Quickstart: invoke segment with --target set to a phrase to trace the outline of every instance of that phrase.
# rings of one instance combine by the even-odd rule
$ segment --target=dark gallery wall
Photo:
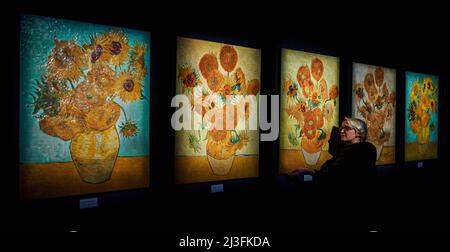
[[[3,60],[6,79],[3,84],[6,92],[1,100],[8,112],[2,124],[7,145],[2,148],[7,160],[2,167],[2,192],[9,206],[4,208],[5,230],[137,230],[185,233],[192,231],[234,231],[247,232],[342,230],[444,230],[450,223],[450,208],[443,202],[450,191],[448,164],[449,114],[448,103],[449,95],[448,40],[443,33],[440,16],[427,20],[416,20],[398,15],[400,11],[386,14],[393,19],[371,18],[360,15],[338,16],[320,20],[287,14],[269,15],[265,12],[248,14],[248,18],[241,22],[221,18],[222,11],[212,12],[196,18],[188,8],[178,8],[173,12],[146,7],[122,8],[93,6],[60,8],[51,5],[19,4],[3,17],[9,33],[2,47],[7,59]],[[176,36],[184,36],[258,48],[262,51],[261,94],[279,94],[280,64],[280,51],[282,47],[340,57],[340,121],[351,114],[351,62],[357,62],[397,69],[397,89],[396,164],[377,167],[379,172],[374,195],[366,206],[367,195],[358,195],[358,188],[350,195],[333,195],[307,184],[299,184],[277,174],[278,164],[278,142],[260,142],[260,178],[223,181],[224,193],[209,194],[212,183],[202,183],[191,185],[173,185],[174,149],[174,133],[170,124],[170,118],[175,109],[169,106],[175,92]],[[18,181],[19,17],[21,13],[54,17],[147,31],[151,32],[150,151],[150,188],[25,202],[18,200]],[[404,71],[422,72],[439,76],[439,159],[423,161],[424,168],[419,169],[416,162],[403,163],[404,107]],[[99,208],[79,210],[79,199],[99,197]]]

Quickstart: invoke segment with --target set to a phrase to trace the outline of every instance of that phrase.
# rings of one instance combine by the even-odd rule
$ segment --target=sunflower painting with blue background
[[[438,120],[439,80],[437,76],[411,72],[406,72],[406,93],[405,130],[406,134],[405,141],[405,161],[413,161],[431,159],[436,159],[438,156]]]
[[[150,34],[146,32],[53,18],[28,15],[21,15],[20,47],[20,184],[21,198],[27,199],[57,197],[144,187],[148,187],[149,151],[149,104],[150,80],[149,76],[150,58]]]

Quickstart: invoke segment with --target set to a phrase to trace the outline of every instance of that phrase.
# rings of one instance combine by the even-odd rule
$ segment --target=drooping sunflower
[[[330,94],[329,95],[330,99],[336,99],[339,95],[339,90],[337,85],[333,85],[330,90]]]
[[[253,79],[248,83],[247,90],[248,94],[255,95],[257,95],[259,93],[260,89],[260,84],[259,80],[255,79]]]
[[[247,90],[247,84],[246,80],[245,75],[241,68],[240,67],[235,71],[234,76],[235,87],[237,85],[239,85],[239,89],[237,93],[241,93],[241,91],[243,91]]]
[[[132,137],[137,135],[139,131],[137,124],[135,122],[128,120],[130,121],[123,122],[120,126],[119,124],[120,132],[123,137],[127,138]]]
[[[119,74],[119,77],[116,83],[116,91],[122,100],[126,103],[132,102],[140,99],[141,97],[142,85],[139,79],[137,79],[135,75],[132,74],[128,71],[124,71]]]
[[[129,43],[128,37],[126,35],[123,31],[111,31],[106,35],[107,37],[107,51],[108,49],[110,56],[111,54],[110,62],[113,66],[118,67],[123,64],[128,56],[129,50],[130,47],[128,43]]]
[[[47,76],[49,80],[68,80],[72,82],[77,81],[83,74],[83,68],[87,67],[86,60],[86,55],[84,49],[78,45],[72,40],[65,41],[61,40],[57,40],[56,38],[54,39],[55,47],[51,51],[46,65],[45,65],[47,72]]]
[[[137,77],[141,80],[145,77],[147,73],[147,69],[145,63],[145,55],[146,49],[147,49],[145,44],[137,42],[131,49],[130,52],[130,63],[132,70],[136,73]]]
[[[325,79],[321,79],[319,82],[318,88],[318,92],[320,95],[322,100],[326,101],[328,98],[328,88],[327,83]]]

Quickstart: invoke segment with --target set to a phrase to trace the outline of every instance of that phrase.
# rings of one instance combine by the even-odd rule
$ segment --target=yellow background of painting
[[[300,144],[297,146],[292,146],[288,139],[289,132],[293,130],[294,126],[298,122],[294,119],[289,117],[285,110],[288,106],[288,98],[283,90],[283,85],[285,80],[290,79],[298,84],[297,77],[298,68],[303,65],[307,65],[311,71],[311,63],[312,59],[318,57],[323,63],[324,67],[323,78],[327,81],[328,92],[333,84],[337,85],[339,88],[339,58],[335,57],[286,49],[282,49],[281,65],[280,108],[280,173],[285,173],[295,169],[293,167],[305,167],[319,169],[324,162],[331,157],[328,153],[328,143],[324,144],[320,158],[316,165],[312,166],[306,164],[302,153]],[[339,96],[336,99],[336,105],[333,110],[333,119],[329,123],[324,119],[324,128],[329,132],[333,125],[338,126],[339,122]],[[301,99],[304,100],[303,95],[299,92]],[[291,155],[299,155],[299,158],[295,158]],[[317,86],[316,80],[313,80],[314,84]],[[313,79],[312,74],[311,75],[311,79]]]

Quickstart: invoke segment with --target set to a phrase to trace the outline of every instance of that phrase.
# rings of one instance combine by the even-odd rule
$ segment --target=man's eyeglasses
[[[356,131],[354,128],[347,126],[343,126],[339,128],[339,132],[340,131],[344,130],[345,131],[355,130]]]

